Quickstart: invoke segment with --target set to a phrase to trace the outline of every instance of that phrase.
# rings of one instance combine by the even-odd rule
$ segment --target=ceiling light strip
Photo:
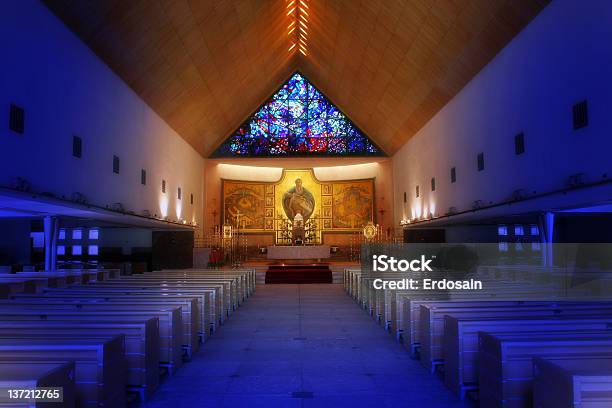
[[[289,38],[291,41],[291,45],[288,52],[298,51],[305,56],[307,55],[308,39],[307,35],[308,33],[309,14],[307,10],[309,11],[308,0],[287,0],[287,4],[286,9],[289,10],[286,15],[290,18],[290,22],[287,28]],[[295,30],[296,26],[299,30]]]

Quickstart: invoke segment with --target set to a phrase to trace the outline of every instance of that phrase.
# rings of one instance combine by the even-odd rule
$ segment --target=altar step
[[[266,271],[265,280],[265,284],[304,284],[327,283],[332,283],[333,281],[332,272],[328,265],[324,264],[301,265],[291,264],[284,265],[270,265]]]

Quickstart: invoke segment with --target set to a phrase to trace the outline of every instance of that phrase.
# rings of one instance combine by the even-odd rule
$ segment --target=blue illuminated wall
[[[583,173],[582,180],[586,183],[605,181],[612,176],[612,76],[609,71],[612,64],[612,23],[612,3],[604,0],[580,1],[561,0],[552,2],[520,33],[455,97],[394,155],[395,215],[396,222],[431,212],[442,216],[453,206],[457,212],[469,210],[477,199],[486,205],[502,202],[511,198],[516,189],[529,196],[566,188],[568,179],[572,174]],[[539,209],[586,204],[612,196],[609,185],[596,188],[572,191],[562,196],[549,197]],[[573,124],[573,104],[587,99],[588,109],[588,126],[575,130]],[[525,152],[517,155],[515,151],[515,135],[524,133]],[[477,159],[478,153],[484,153],[484,169],[478,172]],[[456,167],[457,182],[451,183],[451,167]],[[430,181],[433,176],[436,180],[436,190],[431,192]],[[420,186],[420,197],[416,197],[416,185]],[[499,211],[509,213],[514,210],[509,207]],[[406,191],[407,202],[402,201]]]
[[[103,206],[119,202],[127,209],[139,214],[144,210],[174,219],[182,218],[189,222],[195,221],[201,224],[203,160],[200,155],[177,134],[42,4],[34,0],[3,2],[0,17],[0,98],[0,186],[10,186],[16,177],[25,178],[32,186],[32,190],[70,198],[73,192],[83,193],[91,203]],[[8,130],[9,104],[15,104],[25,109],[25,133],[19,134]],[[73,135],[82,137],[82,158],[73,157]],[[113,158],[116,154],[120,160],[119,174],[113,173]],[[141,185],[141,169],[147,170],[146,185]],[[166,180],[167,192],[161,193],[161,181]],[[177,200],[178,187],[182,189],[182,200]],[[194,204],[190,205],[190,194],[194,194]]]

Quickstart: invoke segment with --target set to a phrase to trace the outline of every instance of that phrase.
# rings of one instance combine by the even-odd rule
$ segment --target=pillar
[[[540,223],[541,227],[541,233],[543,246],[542,251],[543,262],[543,266],[550,268],[553,266],[554,260],[553,244],[554,234],[554,220],[555,216],[553,212],[546,212],[541,215]]]
[[[55,271],[56,267],[57,249],[57,242],[59,230],[59,221],[57,217],[49,216],[45,216],[44,219],[44,230],[45,252],[45,271]]]

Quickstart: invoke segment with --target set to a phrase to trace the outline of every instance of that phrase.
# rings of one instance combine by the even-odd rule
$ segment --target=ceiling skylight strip
[[[308,0],[287,0],[287,4],[286,8],[288,11],[286,15],[289,17],[290,21],[288,28],[288,36],[291,42],[289,52],[298,51],[305,56],[307,55],[307,45],[308,47],[307,39],[309,18],[309,14],[307,10],[309,11]],[[299,30],[295,30],[296,26]]]

